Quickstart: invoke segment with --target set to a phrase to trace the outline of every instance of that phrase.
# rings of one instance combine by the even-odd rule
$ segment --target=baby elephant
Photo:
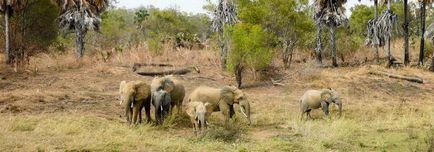
[[[210,108],[210,104],[208,103],[204,103],[200,101],[193,101],[186,104],[185,110],[191,121],[193,125],[193,129],[196,133],[197,130],[202,130],[206,128],[207,123],[207,119],[212,112],[212,111]]]
[[[342,103],[340,98],[337,94],[335,90],[331,89],[323,89],[319,90],[310,90],[306,91],[299,101],[300,105],[301,114],[301,118],[302,120],[305,113],[309,117],[307,118],[312,118],[309,112],[313,109],[317,109],[321,108],[323,110],[325,117],[328,117],[329,111],[328,106],[329,108],[329,104],[333,103],[336,104],[339,110],[339,117],[341,116],[342,110]]]

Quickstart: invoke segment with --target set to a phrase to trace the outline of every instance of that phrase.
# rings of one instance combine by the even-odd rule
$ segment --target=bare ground
[[[420,69],[410,68],[388,69],[375,65],[367,65],[359,67],[317,68],[307,63],[298,63],[288,70],[281,70],[281,76],[272,76],[283,78],[284,86],[273,86],[268,83],[259,83],[252,80],[250,74],[247,79],[245,91],[251,101],[253,125],[247,126],[241,117],[234,120],[233,132],[222,131],[220,114],[213,114],[212,125],[204,137],[196,137],[182,118],[174,120],[174,124],[167,127],[156,127],[148,124],[135,127],[128,126],[122,115],[122,109],[118,104],[118,83],[123,80],[142,80],[150,83],[152,77],[139,76],[132,71],[129,63],[91,61],[67,65],[59,64],[47,66],[38,62],[36,64],[40,69],[32,68],[16,73],[9,67],[0,67],[0,151],[55,151],[76,150],[105,151],[384,151],[423,151],[433,149],[434,123],[434,74]],[[325,88],[330,87],[336,89],[343,98],[344,114],[339,120],[333,116],[337,111],[332,111],[332,120],[324,120],[320,111],[314,111],[315,120],[307,121],[299,121],[298,99],[305,90]],[[158,59],[147,62],[171,63],[178,67],[189,66],[197,66],[201,70],[200,74],[193,72],[180,77],[185,83],[187,94],[196,87],[202,85],[219,87],[234,83],[230,74],[221,71],[214,61],[206,57],[200,61],[191,62],[195,57],[190,54],[185,54],[174,60]],[[413,75],[423,78],[425,83],[420,84],[367,74],[373,70],[380,70],[405,75]]]

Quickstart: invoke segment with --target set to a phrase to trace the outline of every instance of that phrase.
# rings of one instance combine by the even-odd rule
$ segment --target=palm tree
[[[220,56],[222,70],[226,68],[227,51],[228,49],[227,43],[227,39],[225,35],[224,34],[224,27],[227,25],[233,25],[237,23],[236,12],[234,2],[231,0],[219,0],[218,6],[217,7],[213,14],[214,16],[212,23],[212,27],[213,31],[218,33],[219,40],[219,44],[221,51],[221,58]]]
[[[314,18],[316,25],[317,23],[317,47],[315,50],[317,56],[317,60],[320,64],[322,63],[321,58],[321,24],[324,24],[329,28],[330,32],[330,39],[332,59],[332,64],[335,68],[336,67],[338,66],[336,58],[336,49],[335,36],[336,28],[341,25],[347,23],[348,21],[347,17],[345,15],[345,9],[343,6],[346,2],[346,0],[315,0],[314,7],[315,5],[313,20]]]
[[[5,21],[5,51],[6,63],[9,64],[13,62],[14,58],[13,52],[11,51],[10,42],[10,36],[9,34],[10,30],[9,23],[10,17],[11,17],[13,12],[16,11],[20,10],[21,4],[20,6],[21,2],[18,0],[0,0],[0,13],[3,13]]]
[[[380,2],[380,4],[388,3],[387,4],[387,9],[383,11],[379,17],[375,20],[370,20],[368,24],[368,33],[367,42],[371,44],[372,45],[382,47],[386,47],[385,50],[387,54],[388,63],[388,67],[392,65],[392,60],[393,58],[391,54],[390,46],[392,35],[392,31],[395,26],[396,28],[397,19],[397,15],[389,8],[391,8],[391,4],[390,0],[388,1]]]
[[[59,25],[63,31],[67,31],[71,30],[75,31],[76,35],[76,54],[77,58],[82,58],[84,49],[84,39],[86,34],[88,30],[92,30],[99,31],[99,27],[101,22],[100,14],[107,8],[109,4],[109,0],[53,0],[60,8],[60,14],[58,18]]]

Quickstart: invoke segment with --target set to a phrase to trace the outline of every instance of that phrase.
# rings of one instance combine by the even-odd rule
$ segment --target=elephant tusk
[[[241,106],[240,105],[240,109],[243,115],[247,118],[248,118],[248,117]]]

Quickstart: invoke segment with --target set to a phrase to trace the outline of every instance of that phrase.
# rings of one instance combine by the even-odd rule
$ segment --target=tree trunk
[[[434,50],[433,52],[431,62],[430,69],[429,70],[433,72],[434,72]]]
[[[241,88],[242,82],[242,74],[243,68],[239,63],[233,68],[235,68],[234,71],[237,84],[237,87],[240,88]]]
[[[226,61],[227,63],[226,56],[227,56],[226,53],[227,53],[226,48],[224,42],[222,42],[220,46],[221,51],[220,58],[221,62],[221,66],[222,70],[225,70],[226,68]]]
[[[374,47],[375,59],[376,63],[379,63],[379,47],[378,45],[374,45],[375,49]],[[376,0],[374,0],[374,5],[375,5],[374,9],[375,13],[374,11],[375,15],[374,13],[375,17],[375,22],[379,21],[378,20],[378,1]],[[378,29],[376,28],[374,28],[374,35],[377,39],[378,35]]]
[[[288,40],[284,40],[283,44],[282,55],[282,59],[284,66],[285,69],[288,69],[290,66],[292,60],[293,50],[295,45],[295,41]]]
[[[332,66],[336,67],[338,66],[336,56],[336,49],[335,36],[336,28],[336,24],[332,23],[331,22],[330,29],[330,37],[331,43],[330,41],[331,48],[332,62]]]
[[[293,56],[293,50],[292,49],[290,53],[289,57],[290,55],[289,60],[288,67],[286,68],[290,68],[292,62]]]
[[[409,27],[408,18],[408,0],[404,0],[404,26],[403,24],[404,32],[404,64],[407,65],[410,63],[409,50],[409,32],[408,25]]]
[[[420,47],[419,60],[418,65],[421,66],[425,63],[423,63],[424,57],[424,47],[425,41],[424,37],[425,33],[425,17],[426,7],[426,3],[424,2],[422,2],[421,11],[421,16],[420,14],[421,20],[421,36]]]
[[[87,28],[85,26],[85,11],[87,11],[83,8],[81,8],[81,4],[79,4],[77,5],[80,13],[79,13],[75,15],[79,15],[75,17],[78,18],[78,22],[75,22],[74,27],[75,25],[76,41],[76,56],[79,60],[80,59],[83,57],[84,51],[85,36],[87,32]],[[79,1],[78,1],[79,3],[81,2]]]
[[[322,61],[321,50],[322,46],[321,37],[321,23],[318,22],[316,25],[317,25],[316,41],[316,46],[315,50],[316,60],[317,63],[322,65]]]
[[[5,8],[4,14],[5,22],[5,50],[4,55],[5,53],[5,58],[6,64],[8,64],[12,63],[12,59],[13,59],[12,53],[10,49],[10,44],[9,29],[9,25],[10,11],[11,13],[10,7],[6,5]]]
[[[393,64],[392,61],[391,48],[392,31],[393,26],[392,23],[387,24],[391,27],[388,28],[390,28],[387,34],[386,39],[386,49],[387,53],[388,65],[387,67],[389,67]],[[389,0],[387,3],[387,10],[390,11],[391,7],[391,0]],[[390,20],[387,21],[390,22]]]

